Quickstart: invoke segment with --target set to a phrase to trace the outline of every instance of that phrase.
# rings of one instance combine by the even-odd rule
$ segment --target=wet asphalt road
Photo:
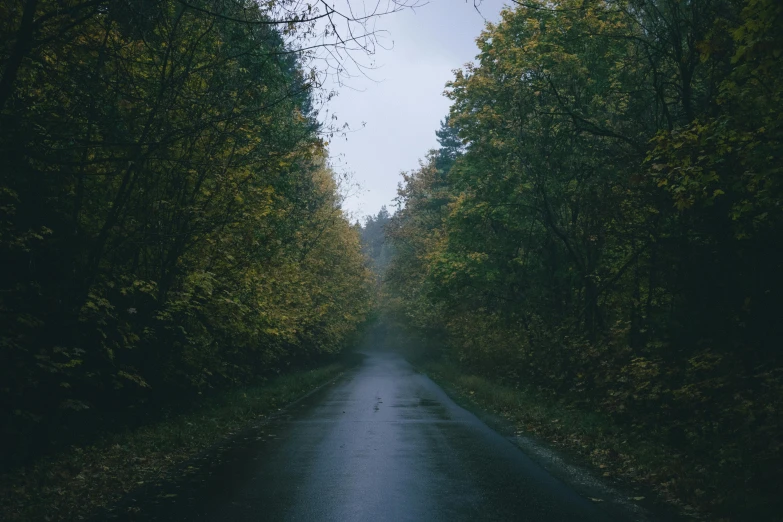
[[[417,372],[399,355],[384,353],[369,354],[358,368],[291,407],[282,416],[248,433],[239,444],[232,444],[217,458],[212,456],[188,469],[185,478],[132,500],[131,520],[282,521],[471,521],[483,520],[526,521],[596,521],[615,520],[538,466],[513,444],[452,401],[433,381]]]

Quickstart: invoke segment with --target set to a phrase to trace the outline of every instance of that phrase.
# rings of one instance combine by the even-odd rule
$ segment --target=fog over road
[[[388,353],[372,353],[354,370],[295,405],[277,419],[249,433],[247,441],[230,447],[219,459],[213,459],[185,479],[133,501],[136,511],[133,520],[169,520],[250,521],[270,520],[387,521],[458,521],[493,520],[526,521],[591,521],[616,520],[545,471],[502,435],[498,434],[454,402],[426,376],[418,373],[400,356]]]

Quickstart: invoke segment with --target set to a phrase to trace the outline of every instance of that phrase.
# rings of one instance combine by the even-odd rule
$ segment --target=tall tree
[[[448,123],[458,140],[441,127],[442,150],[430,154],[419,170],[404,176],[399,209],[388,226],[395,251],[387,280],[392,305],[409,324],[445,338],[454,358],[474,370],[516,385],[538,387],[584,408],[605,413],[630,430],[655,431],[663,443],[680,449],[685,469],[701,469],[721,491],[737,491],[707,508],[731,514],[746,508],[759,517],[776,512],[772,483],[779,483],[778,467],[783,457],[773,435],[783,423],[778,413],[783,397],[780,355],[774,344],[781,334],[780,311],[780,176],[781,68],[772,65],[781,53],[781,5],[763,0],[694,2],[621,0],[601,3],[564,0],[556,2],[525,2],[503,12],[499,24],[490,24],[478,40],[478,63],[457,72],[446,93],[453,102]],[[752,491],[758,501],[751,508],[739,504]],[[719,460],[704,454],[705,447],[721,447]],[[452,155],[447,144],[463,143],[465,153]],[[727,466],[742,468],[740,479]]]
[[[306,55],[290,34],[337,13],[325,4],[305,16],[294,3],[273,7],[226,0],[143,2],[59,2],[27,0],[3,4],[0,20],[4,46],[0,51],[0,159],[7,167],[0,178],[0,263],[0,369],[3,433],[14,441],[2,455],[2,463],[26,457],[58,437],[66,443],[70,432],[62,426],[87,426],[103,412],[250,381],[295,361],[305,361],[340,350],[368,308],[369,272],[363,267],[358,235],[340,211],[337,188],[325,163],[325,147],[312,102],[320,95]]]

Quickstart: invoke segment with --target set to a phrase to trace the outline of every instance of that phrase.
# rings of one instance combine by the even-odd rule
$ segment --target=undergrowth
[[[654,432],[644,436],[614,423],[607,417],[598,413],[582,410],[557,400],[534,389],[516,388],[493,382],[484,377],[467,374],[453,363],[441,360],[424,363],[421,368],[434,380],[450,389],[480,408],[497,414],[513,424],[518,434],[531,434],[578,455],[607,479],[615,477],[649,487],[663,500],[678,507],[686,515],[701,519],[702,509],[708,506],[709,481],[698,469],[683,468],[681,456],[676,450],[657,441]]]
[[[311,390],[337,376],[344,368],[344,364],[336,363],[307,371],[281,375],[259,386],[229,391],[204,400],[204,404],[187,413],[172,416],[159,422],[131,430],[107,434],[96,443],[86,446],[73,446],[64,452],[41,460],[32,465],[0,476],[0,519],[7,521],[70,520],[87,515],[99,508],[115,502],[128,492],[149,482],[160,480],[177,465],[248,426],[251,422],[260,420]]]

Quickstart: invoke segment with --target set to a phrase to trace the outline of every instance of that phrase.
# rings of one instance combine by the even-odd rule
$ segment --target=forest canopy
[[[315,106],[324,95],[292,32],[312,31],[315,23],[292,11],[297,5],[281,3],[273,11],[254,2],[208,0],[147,2],[18,0],[0,5],[0,207],[0,395],[3,405],[1,434],[13,443],[3,447],[2,464],[17,463],[51,442],[68,442],[101,415],[240,385],[342,349],[368,311],[370,277],[360,250],[359,234],[341,210],[341,195],[327,159],[326,144]]]
[[[533,2],[510,7],[478,39],[478,61],[457,71],[446,92],[452,104],[448,120],[438,134],[442,149],[431,151],[418,170],[404,174],[398,209],[385,229],[394,254],[384,277],[390,314],[446,348],[450,358],[470,370],[514,386],[531,387],[571,406],[608,416],[631,432],[651,434],[661,443],[677,449],[678,456],[661,475],[664,488],[691,492],[706,481],[713,491],[695,500],[718,512],[774,513],[783,457],[779,438],[783,424],[783,361],[781,357],[783,272],[781,264],[783,133],[783,5],[773,0],[723,1],[637,0]],[[692,478],[682,470],[698,470]]]
[[[453,365],[495,383],[610,422],[626,446],[644,440],[665,454],[667,461],[645,477],[618,453],[605,452],[627,476],[722,519],[779,519],[783,424],[783,247],[783,4],[777,0],[516,0],[477,38],[477,60],[456,71],[445,89],[452,106],[419,168],[403,174],[394,214],[385,208],[359,226],[343,212],[339,177],[330,166],[326,142],[336,133],[319,112],[334,93],[323,87],[326,74],[344,75],[352,54],[374,52],[373,17],[411,4],[390,0],[365,13],[342,12],[324,1],[176,0],[9,0],[0,4],[0,395],[2,405],[0,469],[15,467],[78,440],[89,440],[114,419],[136,425],[219,390],[236,390],[287,370],[317,364],[346,348],[375,311],[410,330]]]

